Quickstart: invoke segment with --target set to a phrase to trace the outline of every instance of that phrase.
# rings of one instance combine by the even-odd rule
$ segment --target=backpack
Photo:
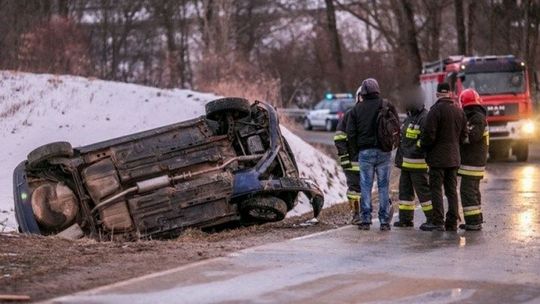
[[[382,105],[377,116],[377,140],[381,150],[385,152],[389,152],[398,147],[400,142],[400,122],[399,117],[396,110],[394,106],[386,100],[382,100]]]

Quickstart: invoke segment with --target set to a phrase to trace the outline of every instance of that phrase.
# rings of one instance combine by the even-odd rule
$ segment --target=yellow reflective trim
[[[458,174],[461,175],[471,176],[478,177],[483,177],[484,175],[484,171],[474,171],[462,169],[458,169]]]
[[[425,163],[415,163],[403,162],[402,165],[403,168],[418,169],[428,169],[428,165]]]
[[[334,136],[334,141],[340,141],[347,140],[347,136],[342,134],[339,134]]]
[[[347,198],[351,200],[360,200],[360,195],[355,195],[347,194]]]
[[[470,216],[477,215],[482,213],[481,210],[482,209],[475,209],[477,210],[464,211],[464,216]]]
[[[352,167],[348,168],[345,169],[348,171],[359,172],[360,169],[359,166],[357,166],[353,165]]]
[[[341,165],[347,165],[352,163],[348,160],[347,161],[343,161],[342,160]]]
[[[422,210],[425,211],[429,211],[433,209],[433,206],[432,205],[428,205],[426,206],[422,206]]]
[[[399,210],[408,210],[413,211],[415,210],[415,206],[413,205],[404,205],[400,204],[399,206]]]
[[[416,144],[417,147],[420,148],[421,148],[421,140],[419,139]]]

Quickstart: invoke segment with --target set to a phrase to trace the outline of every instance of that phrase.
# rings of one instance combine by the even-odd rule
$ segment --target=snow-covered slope
[[[0,232],[5,225],[9,230],[17,226],[13,217],[12,170],[35,147],[54,141],[69,141],[74,146],[84,145],[196,117],[204,113],[204,104],[218,96],[185,90],[166,90],[131,84],[113,82],[69,76],[59,76],[44,74],[34,74],[0,71],[0,134],[2,141],[0,153]],[[282,129],[296,156],[303,176],[313,178],[326,194],[325,205],[329,206],[345,200],[345,183],[343,174],[338,170],[335,161],[318,151],[283,127]],[[302,201],[289,215],[301,214],[312,210],[307,202]]]

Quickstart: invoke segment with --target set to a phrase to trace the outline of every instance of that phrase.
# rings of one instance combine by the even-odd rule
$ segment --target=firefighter
[[[425,123],[428,111],[424,107],[424,97],[421,91],[414,91],[405,102],[407,117],[402,125],[401,132],[401,141],[395,159],[395,165],[401,169],[399,184],[399,220],[394,223],[394,227],[413,227],[415,204],[414,199],[416,194],[426,218],[426,222],[430,223],[433,210],[431,199],[431,194],[428,181],[428,166],[425,159],[425,152],[420,148],[419,141]]]
[[[457,172],[461,163],[460,152],[460,146],[465,140],[467,136],[467,119],[461,107],[456,106],[449,84],[440,82],[437,87],[437,102],[433,105],[428,113],[423,131],[421,135],[421,146],[426,152],[426,160],[429,167],[429,182],[433,207],[433,212],[430,223],[421,224],[420,229],[426,231],[457,231],[457,223],[459,219],[459,201],[457,191]],[[443,186],[444,194],[448,200],[448,211],[445,219],[443,199]]]
[[[467,89],[462,92],[459,98],[462,107],[466,115],[469,134],[467,140],[460,146],[461,164],[457,174],[461,176],[461,184],[460,188],[461,200],[465,224],[460,225],[461,229],[473,231],[481,230],[483,221],[481,209],[481,204],[480,181],[484,176],[489,144],[489,134],[487,120],[486,116],[487,112],[478,93],[472,89]]]
[[[346,130],[347,122],[351,112],[349,109],[338,123],[334,138],[334,142],[337,149],[340,162],[345,174],[348,188],[347,193],[347,198],[351,209],[352,217],[351,224],[356,225],[360,223],[359,211],[360,193],[360,185],[359,166],[358,162],[352,160],[350,156],[351,147],[349,147],[347,139]],[[357,91],[356,99],[357,97],[357,102],[361,102],[361,98]]]

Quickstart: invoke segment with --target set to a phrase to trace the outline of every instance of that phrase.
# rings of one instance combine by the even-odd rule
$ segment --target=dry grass
[[[34,100],[29,100],[21,102],[19,102],[9,105],[3,110],[0,113],[0,118],[3,119],[8,118],[13,116],[19,111],[23,108],[30,105],[34,103]]]

